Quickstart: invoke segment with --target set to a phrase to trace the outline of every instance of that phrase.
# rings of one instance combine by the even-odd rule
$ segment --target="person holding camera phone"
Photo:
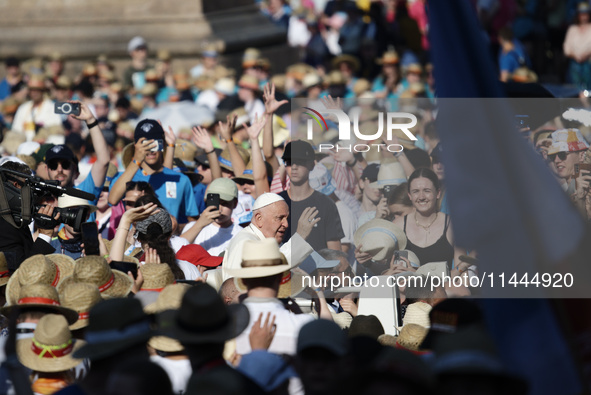
[[[130,181],[144,181],[153,185],[156,196],[166,210],[176,218],[179,224],[185,224],[190,220],[197,217],[199,213],[193,194],[193,189],[189,178],[183,174],[172,170],[164,166],[164,150],[165,134],[163,128],[156,120],[144,119],[137,124],[134,134],[135,145],[134,158],[129,164],[124,172],[112,180],[109,195],[109,203],[114,206],[123,198],[126,191],[126,184]]]

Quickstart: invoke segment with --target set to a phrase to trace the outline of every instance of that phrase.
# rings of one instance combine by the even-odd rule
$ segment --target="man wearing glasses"
[[[583,171],[580,175],[580,180],[575,181],[576,172],[576,168],[585,159],[585,153],[590,146],[584,139],[581,133],[577,128],[566,129],[556,130],[551,134],[552,144],[548,149],[548,159],[554,172],[559,178],[562,184],[563,189],[572,197],[576,192],[578,199],[584,199],[587,190],[589,186],[589,181],[582,178],[589,176],[589,172]]]

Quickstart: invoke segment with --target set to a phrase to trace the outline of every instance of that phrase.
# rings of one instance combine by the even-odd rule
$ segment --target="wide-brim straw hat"
[[[397,345],[405,349],[413,351],[424,351],[419,347],[428,333],[428,329],[422,326],[417,324],[410,323],[403,326],[396,341]]]
[[[423,327],[427,328],[431,327],[430,322],[429,314],[432,308],[429,304],[422,302],[415,302],[408,306],[403,319],[404,326],[411,324],[416,324]]]
[[[341,63],[349,63],[354,71],[358,71],[360,67],[360,63],[358,58],[352,55],[346,54],[342,54],[332,59],[332,64],[334,68],[338,68]]]
[[[304,278],[310,276],[305,272],[298,268],[294,268],[283,273],[282,279],[278,291],[277,298],[282,299],[295,297],[299,294],[306,288],[304,285]],[[246,292],[247,288],[242,278],[238,278],[234,277],[234,283],[238,291],[242,292]]]
[[[88,207],[88,212],[93,213],[97,210],[97,206],[92,204],[87,200],[72,196],[64,194],[58,198],[58,207],[63,208],[82,206]]]
[[[221,153],[218,158],[220,166],[224,169],[233,172],[233,170],[230,153],[228,148],[225,148]],[[244,163],[248,163],[250,160],[250,154],[247,150],[240,146],[235,146],[238,152]]]
[[[60,254],[43,255],[39,254],[26,259],[13,274],[7,282],[6,295],[8,305],[16,304],[20,293],[21,286],[29,284],[40,283],[51,285],[55,287],[59,286],[65,278],[73,273],[74,267],[74,260],[66,255]]]
[[[383,163],[380,167],[377,180],[378,181],[370,183],[370,187],[379,189],[383,188],[387,185],[393,186],[401,184],[407,181],[406,175],[402,166],[399,162],[392,162],[388,163]]]
[[[378,59],[375,63],[382,65],[393,65],[398,64],[400,60],[398,55],[397,52],[393,51],[386,51],[388,52],[384,52],[382,58]]]
[[[50,314],[41,318],[35,330],[33,337],[20,340],[17,341],[16,348],[19,361],[28,368],[40,372],[60,372],[72,369],[81,363],[82,359],[75,359],[72,354],[86,343],[81,340],[73,339],[65,318],[59,315]]]
[[[10,273],[8,267],[6,258],[4,253],[0,251],[0,286],[6,285],[8,282],[10,278]]]
[[[172,284],[175,282],[175,278],[169,265],[165,263],[146,263],[148,264],[141,265],[139,269],[142,273],[144,280],[141,289],[143,291],[151,291],[160,292],[167,286]]]
[[[97,286],[103,298],[111,298],[126,297],[130,293],[133,286],[133,280],[127,275],[117,270],[112,270],[104,258],[99,256],[87,256],[77,260],[73,274],[64,279],[58,286],[60,293],[66,285],[75,282],[80,282],[93,284]]]
[[[253,278],[266,277],[289,271],[291,267],[284,255],[280,251],[277,242],[274,238],[267,238],[263,240],[249,240],[245,241],[243,246],[241,267],[232,269],[228,268],[226,271],[229,276],[240,278]]]
[[[61,304],[65,307],[73,310],[78,314],[78,318],[76,322],[70,326],[70,330],[75,330],[83,328],[88,325],[89,312],[92,307],[102,300],[102,298],[97,286],[93,284],[72,282],[63,287],[59,295]]]
[[[404,232],[401,228],[389,221],[381,219],[373,219],[358,228],[354,235],[355,246],[361,246],[361,251],[370,253],[375,261],[379,261],[389,257],[396,250],[401,250],[406,248],[407,242],[407,238]]]
[[[167,286],[160,292],[157,301],[144,307],[144,311],[148,314],[154,314],[169,310],[179,310],[184,295],[191,286],[187,284],[172,284]],[[168,352],[180,352],[185,348],[177,340],[164,336],[154,336],[149,340],[148,345],[157,350]]]
[[[0,309],[0,315],[9,316],[16,307],[22,311],[31,310],[38,310],[61,315],[65,317],[70,325],[74,323],[78,320],[78,313],[71,309],[61,306],[57,290],[53,286],[46,284],[39,283],[26,285],[21,288],[18,299],[15,304],[4,307]]]

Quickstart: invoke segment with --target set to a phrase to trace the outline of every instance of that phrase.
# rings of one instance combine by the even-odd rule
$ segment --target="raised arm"
[[[84,121],[88,125],[91,138],[97,159],[91,168],[91,174],[96,188],[102,187],[104,184],[110,158],[106,142],[101,130],[96,119],[85,103],[78,101],[70,101],[70,103],[80,103],[81,111],[79,116],[71,115],[73,118]]]
[[[264,86],[263,96],[265,103],[265,113],[269,119],[264,128],[263,133],[263,152],[266,160],[271,166],[274,173],[279,166],[279,162],[274,153],[273,128],[272,116],[281,106],[288,103],[288,100],[277,101],[275,97],[275,85],[269,83]]]
[[[243,126],[246,128],[248,134],[251,147],[251,158],[253,169],[253,175],[255,187],[255,198],[266,192],[269,192],[270,188],[267,177],[266,167],[262,156],[258,138],[264,126],[269,123],[272,123],[269,116],[265,114],[260,119],[256,113],[255,115],[255,119],[250,127]]]
[[[176,136],[171,127],[169,125],[167,130],[165,130],[165,141],[167,145],[167,149],[165,151],[163,166],[173,170],[174,155],[175,151]]]
[[[221,140],[225,142],[228,148],[234,174],[237,177],[243,174],[246,166],[235,145],[232,138],[232,133],[234,132],[237,119],[237,115],[229,116],[228,114],[226,123],[220,121],[219,124],[220,132],[221,136]]]
[[[200,126],[193,127],[193,141],[198,147],[203,149],[207,155],[209,161],[209,165],[212,173],[212,179],[222,178],[221,168],[210,137],[206,129],[205,129]]]
[[[122,216],[112,243],[110,254],[111,261],[122,261],[125,250],[125,244],[129,229],[131,224],[144,219],[155,213],[159,209],[158,206],[153,203],[149,203],[145,205],[127,210]]]

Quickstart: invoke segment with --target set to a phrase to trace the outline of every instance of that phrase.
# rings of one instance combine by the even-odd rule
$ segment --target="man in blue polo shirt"
[[[156,121],[151,119],[146,119],[139,122],[135,129],[134,135],[135,145],[134,159],[129,164],[124,172],[112,181],[109,196],[109,204],[116,205],[124,195],[126,190],[126,183],[130,181],[145,181],[152,185],[157,197],[167,211],[175,217],[179,224],[185,224],[189,221],[189,217],[197,217],[199,213],[194,197],[191,183],[188,177],[179,172],[174,171],[163,166],[164,159],[163,148],[165,143],[163,127]]]

